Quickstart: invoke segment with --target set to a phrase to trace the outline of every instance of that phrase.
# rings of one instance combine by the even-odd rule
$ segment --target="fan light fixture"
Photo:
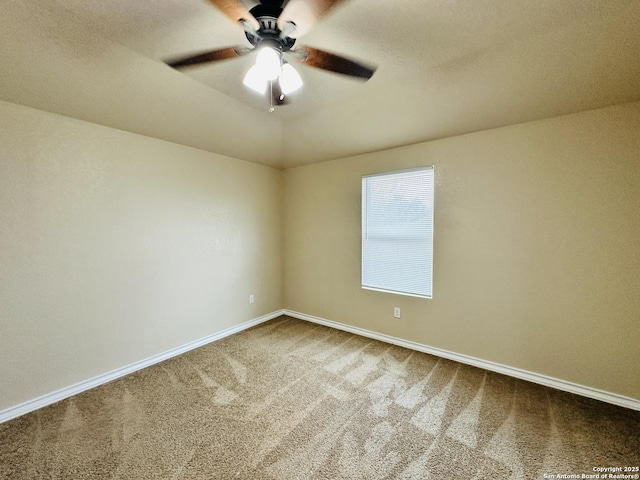
[[[260,94],[264,94],[270,81],[272,82],[279,79],[283,95],[289,94],[299,89],[303,83],[299,73],[289,64],[282,61],[281,51],[269,46],[260,47],[255,64],[248,70],[242,82],[248,87]]]
[[[303,83],[302,79],[300,75],[295,69],[295,68],[288,63],[284,63],[281,70],[280,80],[280,84],[283,94],[289,94],[296,91],[302,87]]]
[[[277,107],[291,102],[287,95],[296,91],[302,87],[303,83],[301,76],[284,58],[315,68],[363,81],[369,80],[377,68],[330,52],[306,46],[294,48],[297,40],[311,30],[320,19],[332,8],[345,0],[251,0],[207,0],[216,8],[234,22],[243,27],[245,36],[252,47],[229,46],[186,56],[164,62],[174,69],[189,68],[193,66],[235,58],[250,54],[256,55],[256,62],[245,74],[243,82],[247,87],[259,94],[268,96],[270,113]],[[247,3],[254,3],[253,7],[247,10]]]

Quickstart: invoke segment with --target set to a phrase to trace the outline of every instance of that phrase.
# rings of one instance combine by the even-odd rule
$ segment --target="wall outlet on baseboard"
[[[253,304],[255,300],[254,296],[255,295],[251,294],[249,296],[249,304]]]
[[[394,307],[394,317],[399,319],[400,317],[401,319],[401,311],[400,307]]]

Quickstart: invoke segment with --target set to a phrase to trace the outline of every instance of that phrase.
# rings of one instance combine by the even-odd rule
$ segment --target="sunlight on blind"
[[[418,169],[406,170],[366,176],[362,177],[362,288],[432,298],[433,201],[434,195],[434,171],[432,166]]]

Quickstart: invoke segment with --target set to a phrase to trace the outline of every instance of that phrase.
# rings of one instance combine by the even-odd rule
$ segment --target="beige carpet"
[[[640,412],[620,408],[336,330],[285,317],[280,318],[30,414],[0,425],[0,479],[327,479],[543,479],[545,475],[569,475],[594,474],[593,467],[640,466]]]

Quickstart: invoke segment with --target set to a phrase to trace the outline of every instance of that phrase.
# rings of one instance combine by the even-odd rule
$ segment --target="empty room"
[[[636,0],[153,0],[2,0],[0,23],[0,479],[364,479],[640,479],[640,2]]]

